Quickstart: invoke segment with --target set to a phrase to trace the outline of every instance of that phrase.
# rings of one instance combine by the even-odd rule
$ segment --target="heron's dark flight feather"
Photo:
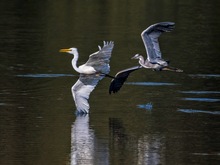
[[[116,74],[114,79],[111,82],[109,89],[109,94],[118,92],[123,85],[124,83],[127,79],[130,73],[141,68],[141,66],[134,66],[136,67],[132,67],[121,71]]]

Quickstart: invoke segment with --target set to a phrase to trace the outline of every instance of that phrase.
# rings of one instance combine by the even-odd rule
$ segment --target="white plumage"
[[[75,103],[77,110],[78,113],[88,113],[90,108],[88,101],[90,94],[94,89],[100,80],[102,80],[110,71],[110,67],[109,65],[110,59],[114,45],[114,43],[110,41],[111,42],[105,42],[104,40],[103,44],[104,43],[103,47],[98,46],[99,50],[96,52],[90,55],[88,61],[84,64],[78,67],[77,68],[77,63],[79,55],[77,50],[76,48],[62,49],[61,48],[60,52],[66,52],[74,55],[74,57],[72,60],[72,65],[75,70],[79,73],[80,73],[80,76],[76,83],[72,86],[71,90]]]

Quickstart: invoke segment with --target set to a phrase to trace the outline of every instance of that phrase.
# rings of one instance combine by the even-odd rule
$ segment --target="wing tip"
[[[114,46],[114,41],[103,41],[103,47],[102,47],[98,45],[98,48],[100,52],[103,48],[104,48],[108,46],[111,48],[115,47]]]
[[[103,47],[106,46],[110,45],[114,45],[114,41],[103,41]]]
[[[85,115],[89,114],[89,110],[83,110],[79,109],[81,110],[77,109],[75,113],[77,117],[78,116],[87,116]]]
[[[164,22],[160,22],[153,24],[148,27],[143,31],[142,30],[141,36],[142,36],[146,33],[151,33],[149,32],[153,31],[154,28],[158,28],[156,29],[166,32],[172,32],[170,31],[174,30],[175,26],[175,22],[165,21]],[[161,25],[161,29],[160,27]]]

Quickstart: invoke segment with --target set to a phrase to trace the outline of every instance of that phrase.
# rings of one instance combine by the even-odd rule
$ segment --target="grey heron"
[[[134,59],[138,59],[140,65],[120,71],[116,74],[114,79],[111,82],[109,89],[109,93],[111,94],[112,92],[114,93],[118,92],[128,77],[130,73],[141,68],[152,69],[155,71],[165,71],[184,72],[180,69],[168,66],[169,62],[163,59],[162,60],[162,55],[160,49],[158,39],[160,35],[164,32],[171,32],[174,28],[175,23],[171,22],[159,22],[161,23],[157,23],[150,26],[141,33],[141,35],[146,51],[147,55],[147,59],[145,61],[143,56],[138,54],[137,54],[131,58]]]
[[[60,49],[60,52],[66,52],[73,55],[72,64],[73,68],[80,74],[79,78],[76,83],[72,86],[71,90],[78,114],[85,114],[89,113],[89,110],[90,106],[88,102],[89,96],[91,92],[92,92],[100,80],[102,80],[105,76],[109,76],[108,74],[110,71],[110,67],[109,65],[110,59],[114,45],[113,41],[107,42],[104,41],[103,44],[104,44],[102,48],[98,46],[99,50],[96,52],[90,55],[88,61],[84,64],[78,67],[77,68],[77,63],[79,56],[77,49],[78,48]]]

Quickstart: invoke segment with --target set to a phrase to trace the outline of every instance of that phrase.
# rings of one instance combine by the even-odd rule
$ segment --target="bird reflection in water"
[[[112,153],[110,153],[110,156],[115,158],[119,154],[118,158],[122,164],[130,164],[132,161],[132,164],[161,164],[162,161],[163,163],[165,158],[164,153],[164,139],[163,135],[160,135],[151,133],[147,133],[143,131],[142,135],[138,136],[139,137],[133,136],[132,136],[134,133],[131,134],[131,132],[127,130],[121,118],[110,118],[109,121],[110,140],[110,144],[111,148],[108,150]]]
[[[96,137],[95,132],[89,125],[89,115],[87,114],[85,115],[78,115],[75,121],[72,125],[71,130],[71,155],[70,159],[71,165],[88,164],[94,165],[99,164],[103,164],[107,165],[110,164],[111,158],[118,159],[122,163],[129,163],[130,159],[134,161],[135,159],[135,164],[156,164],[160,164],[160,161],[165,158],[163,152],[164,140],[163,135],[156,134],[143,132],[140,136],[133,136],[130,131],[127,130],[121,118],[109,118],[109,140],[104,137]],[[129,157],[126,155],[130,155]]]
[[[110,136],[116,144],[115,146],[120,146],[120,145],[125,143],[127,140],[127,136],[125,132],[125,127],[124,129],[123,124],[121,120],[122,119],[114,118],[109,118],[109,124]]]
[[[89,121],[89,117],[88,113],[83,115],[77,115],[75,121],[72,125],[71,132],[71,161],[71,165],[83,165],[87,164],[91,165],[102,164],[108,165],[109,163],[109,155],[107,142],[100,139],[95,136],[94,130],[90,128]]]
[[[72,126],[71,131],[71,165],[82,164],[93,164],[94,150],[94,134],[93,130],[89,129],[89,116],[87,115],[78,115],[76,118],[76,119]]]

